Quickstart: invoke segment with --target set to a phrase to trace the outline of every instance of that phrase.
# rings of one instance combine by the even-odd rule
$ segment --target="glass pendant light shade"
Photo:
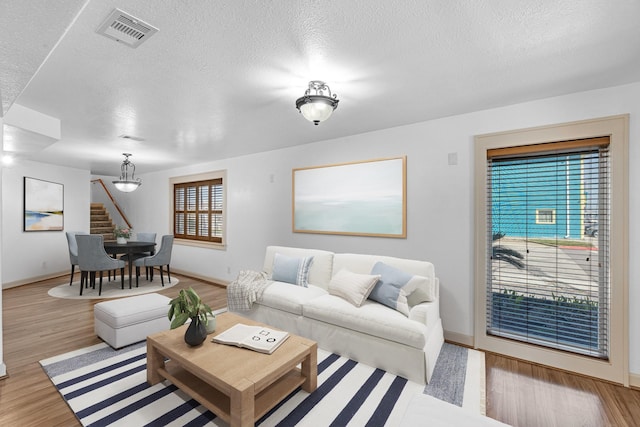
[[[127,153],[123,153],[125,159],[121,166],[121,172],[120,179],[113,181],[114,186],[120,191],[125,192],[131,192],[136,190],[141,184],[140,178],[135,178],[135,165],[128,159],[131,154]]]
[[[323,81],[311,81],[304,95],[296,100],[296,107],[306,119],[312,122],[316,125],[328,119],[336,108],[339,101],[336,94],[332,95],[328,86]],[[323,94],[326,90],[328,96]],[[315,94],[311,94],[311,91],[315,91]]]
[[[113,181],[113,183],[118,190],[124,192],[131,192],[135,190],[141,185],[141,181]]]
[[[299,107],[300,111],[305,118],[317,125],[321,122],[327,120],[332,114],[335,107],[330,103],[331,99],[327,100],[326,97],[316,96],[308,96],[309,101]]]

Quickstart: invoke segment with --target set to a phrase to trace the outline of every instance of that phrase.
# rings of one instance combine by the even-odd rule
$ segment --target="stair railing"
[[[126,224],[129,228],[132,228],[132,226],[128,219],[116,201],[113,197],[111,193],[105,185],[102,179],[98,178],[98,179],[91,180],[92,183],[98,182],[102,187],[109,198],[115,207]]]

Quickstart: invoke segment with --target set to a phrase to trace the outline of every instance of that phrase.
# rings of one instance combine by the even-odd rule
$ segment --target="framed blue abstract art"
[[[63,231],[64,186],[61,184],[28,177],[24,177],[24,212],[23,231]]]
[[[402,238],[406,238],[406,155],[404,157],[381,159],[295,169],[293,171],[293,232]]]

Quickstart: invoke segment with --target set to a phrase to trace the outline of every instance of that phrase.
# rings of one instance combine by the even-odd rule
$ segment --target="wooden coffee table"
[[[147,381],[153,385],[167,378],[175,385],[232,426],[251,426],[286,396],[300,386],[307,392],[313,392],[317,386],[317,344],[309,339],[292,335],[271,355],[233,346],[214,343],[210,339],[237,323],[268,326],[231,313],[224,313],[217,316],[216,332],[208,336],[204,343],[196,347],[189,347],[184,341],[186,326],[152,335],[147,338]],[[296,367],[301,363],[301,369]]]

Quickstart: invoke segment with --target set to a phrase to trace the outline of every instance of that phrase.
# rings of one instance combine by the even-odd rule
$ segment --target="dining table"
[[[132,241],[128,241],[125,243],[118,243],[115,241],[104,241],[104,250],[110,255],[127,254],[129,260],[128,264],[129,284],[130,290],[132,286],[132,267],[134,258],[134,254],[149,252],[152,256],[155,252],[156,242]]]

